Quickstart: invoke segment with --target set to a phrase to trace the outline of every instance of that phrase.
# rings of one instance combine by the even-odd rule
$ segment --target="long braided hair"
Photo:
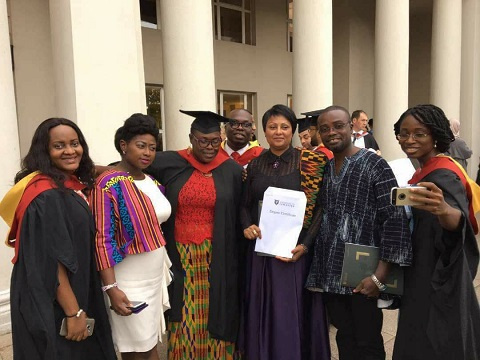
[[[406,117],[410,115],[429,129],[432,135],[433,140],[435,141],[436,147],[440,152],[445,152],[450,148],[450,143],[455,139],[450,127],[450,123],[442,109],[432,104],[425,104],[421,105],[417,105],[408,109],[401,115],[399,119],[394,125],[395,136],[399,134],[401,124]]]

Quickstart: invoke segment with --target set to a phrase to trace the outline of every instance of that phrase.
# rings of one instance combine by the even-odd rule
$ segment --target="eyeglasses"
[[[350,124],[349,122],[345,123],[339,123],[341,122],[333,124],[333,127],[324,126],[320,126],[318,129],[319,133],[323,134],[327,134],[328,133],[332,130],[337,131],[339,131],[343,130],[346,126]]]
[[[410,134],[406,133],[396,134],[396,138],[401,141],[405,141],[411,137],[414,139],[412,140],[422,140],[431,135],[432,134],[424,133],[416,133]]]
[[[229,125],[234,129],[238,129],[241,125],[243,129],[248,129],[252,128],[253,124],[250,122],[239,122],[234,120],[230,120],[232,121],[229,121]]]
[[[197,143],[200,148],[206,148],[210,145],[214,148],[215,148],[219,147],[222,141],[222,140],[220,137],[209,140],[205,139],[206,138],[199,139],[192,134],[190,135],[195,139]]]

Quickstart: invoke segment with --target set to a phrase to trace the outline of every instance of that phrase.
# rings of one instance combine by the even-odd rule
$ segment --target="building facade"
[[[393,125],[405,109],[419,103],[433,103],[443,108],[449,118],[459,118],[462,125],[461,135],[474,152],[468,171],[473,177],[479,164],[480,143],[474,140],[480,129],[480,0],[149,0],[0,0],[0,107],[2,128],[0,146],[4,168],[0,183],[0,193],[2,197],[12,184],[22,156],[26,154],[35,128],[44,119],[56,116],[67,117],[77,122],[87,138],[94,161],[103,165],[118,158],[113,145],[113,133],[131,113],[147,111],[156,117],[162,129],[162,147],[169,150],[187,147],[190,120],[177,111],[204,109],[226,114],[234,108],[245,107],[252,111],[258,124],[264,111],[278,103],[291,105],[297,114],[335,104],[343,106],[350,110],[362,109],[375,119],[375,136],[387,160],[404,157],[393,134]],[[9,329],[9,260],[14,253],[5,248],[0,253],[0,330]],[[257,130],[260,142],[266,144],[260,125]],[[8,229],[1,223],[0,234],[5,235]]]

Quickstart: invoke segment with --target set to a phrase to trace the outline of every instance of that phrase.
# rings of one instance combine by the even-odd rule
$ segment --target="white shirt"
[[[142,180],[134,180],[135,185],[146,195],[150,198],[156,213],[157,218],[160,224],[165,222],[169,217],[171,213],[171,206],[169,202],[152,179],[148,175]]]
[[[235,150],[231,149],[228,145],[226,140],[224,143],[224,149],[231,158],[232,153],[235,152]],[[237,152],[240,156],[244,154],[248,149],[250,146],[250,144],[248,143],[241,149],[236,151]]]

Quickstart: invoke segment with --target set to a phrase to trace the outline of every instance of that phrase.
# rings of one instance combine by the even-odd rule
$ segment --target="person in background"
[[[451,130],[454,136],[454,141],[451,142],[449,149],[444,153],[450,156],[454,159],[466,170],[467,168],[467,160],[472,156],[473,152],[469,148],[465,141],[460,137],[460,121],[456,119],[450,119],[449,121]]]
[[[97,266],[101,276],[106,299],[115,345],[124,360],[158,360],[157,344],[166,328],[163,312],[170,307],[167,286],[172,280],[169,271],[171,264],[165,249],[165,242],[160,225],[169,218],[171,211],[170,204],[163,194],[163,186],[142,171],[153,162],[156,151],[156,143],[159,131],[152,117],[138,113],[130,116],[116,132],[114,140],[115,146],[122,160],[111,169],[101,174],[97,179],[91,195],[91,205],[96,224],[96,250]],[[148,306],[140,312],[132,315],[132,301],[144,301]]]
[[[246,168],[251,160],[259,156],[264,150],[264,149],[256,144],[252,144],[251,139],[254,132],[253,127],[254,123],[252,115],[247,109],[235,109],[230,112],[228,121],[225,125],[226,140],[222,142],[221,147],[219,151],[227,155],[243,167]]]
[[[479,186],[480,184],[480,164],[479,162],[478,170],[477,171],[476,182]]]
[[[22,168],[15,178],[15,185],[5,196],[0,205],[0,214],[10,227],[8,246],[15,247],[15,253],[10,292],[13,350],[14,359],[51,360],[116,359],[107,315],[103,302],[100,280],[95,268],[94,245],[94,225],[92,215],[89,209],[86,195],[93,184],[94,167],[85,138],[76,124],[65,118],[51,118],[42,122],[35,131],[30,148],[22,163]],[[95,322],[92,335],[88,337],[87,318],[93,318]],[[59,335],[62,322],[66,323],[66,336]]]
[[[172,206],[172,215],[166,223],[164,228],[168,253],[173,263],[172,268],[175,280],[170,287],[171,309],[168,313],[168,359],[233,359],[239,324],[239,251],[241,236],[238,225],[238,211],[242,189],[242,167],[219,150],[221,145],[219,122],[228,122],[227,118],[209,111],[180,111],[196,119],[192,123],[189,137],[191,145],[188,149],[158,153],[148,171],[166,187],[166,195]]]
[[[409,182],[426,188],[413,190],[409,200],[418,202],[422,205],[412,205],[413,223],[412,241],[413,245],[413,262],[411,267],[404,269],[404,292],[401,302],[398,326],[393,355],[394,360],[436,359],[441,360],[449,360],[480,359],[480,310],[473,283],[478,268],[479,252],[475,234],[478,230],[475,214],[480,194],[480,188],[470,180],[459,164],[441,154],[447,151],[454,137],[444,112],[434,105],[417,105],[404,112],[394,126],[394,132],[402,149],[410,159],[418,159],[420,167]]]
[[[307,117],[303,118],[297,119],[298,129],[298,136],[301,143],[303,149],[310,150],[311,150],[315,147],[311,144],[312,140],[310,126],[311,121],[310,118]],[[315,138],[315,143],[318,144],[316,140]]]
[[[352,141],[354,145],[359,148],[365,148],[370,151],[376,152],[378,156],[381,155],[379,147],[375,139],[371,133],[367,131],[368,121],[368,117],[366,113],[362,110],[354,110],[351,115],[352,131]]]
[[[303,113],[301,114],[310,119],[310,129],[311,143],[313,146],[312,151],[317,152],[321,152],[325,154],[330,161],[334,157],[333,152],[328,149],[323,143],[319,134],[318,131],[317,123],[319,115],[324,111],[322,110],[316,110]]]
[[[245,193],[243,198],[240,217],[245,238],[249,240],[246,262],[246,299],[244,332],[240,347],[247,359],[273,359],[278,360],[305,359],[330,359],[330,352],[324,307],[321,294],[311,294],[303,287],[310,267],[312,244],[304,241],[304,235],[310,224],[315,208],[315,200],[322,181],[323,170],[327,160],[325,154],[292,148],[291,141],[297,126],[297,119],[292,110],[283,105],[275,105],[263,115],[262,124],[266,139],[270,146],[269,150],[253,160],[248,167]],[[304,227],[292,252],[292,258],[262,256],[254,252],[255,240],[261,241],[262,233],[259,227],[259,202],[263,200],[264,193],[269,186],[306,192],[307,206],[304,219]]]
[[[325,168],[323,183],[318,198],[318,205],[321,210],[316,215],[306,237],[307,241],[316,239],[312,264],[306,284],[307,288],[315,292],[322,292],[331,324],[337,328],[336,342],[338,346],[340,359],[344,360],[385,359],[384,342],[381,334],[383,319],[382,309],[378,308],[376,299],[385,288],[385,281],[392,264],[409,265],[412,257],[407,218],[404,209],[393,206],[390,202],[390,190],[397,185],[393,172],[386,161],[374,153],[354,146],[351,139],[352,126],[348,110],[339,106],[330,106],[322,111],[318,120],[318,130],[323,142],[334,154],[334,159],[330,160]],[[346,243],[379,247],[379,262],[373,273],[360,281],[356,288],[344,286],[341,281],[342,268]],[[382,294],[382,300],[387,298]]]

